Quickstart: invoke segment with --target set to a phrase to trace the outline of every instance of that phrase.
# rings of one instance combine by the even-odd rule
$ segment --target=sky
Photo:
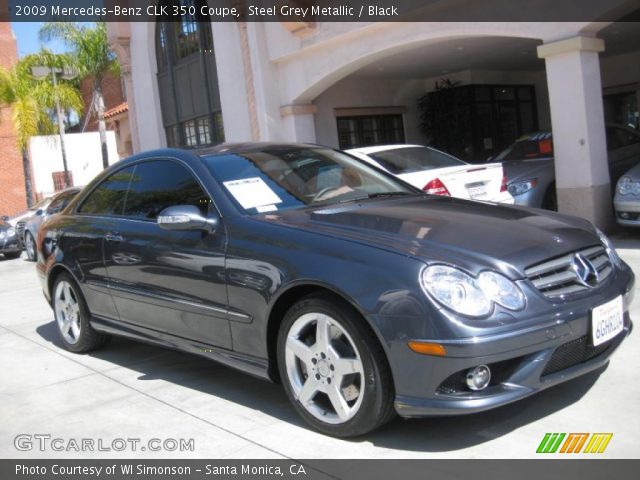
[[[12,22],[12,28],[16,37],[18,46],[18,54],[20,58],[28,54],[37,52],[43,46],[57,53],[63,52],[65,49],[63,44],[58,41],[52,41],[45,44],[41,42],[38,37],[38,32],[43,23],[40,22]]]

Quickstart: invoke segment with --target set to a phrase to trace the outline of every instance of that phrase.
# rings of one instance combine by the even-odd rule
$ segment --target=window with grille
[[[185,14],[179,19],[161,19],[156,25],[156,54],[158,71],[157,75],[163,121],[168,146],[194,148],[224,142],[224,133],[215,59],[211,18],[207,15],[202,15],[202,6],[206,5],[206,0],[180,0],[180,5],[184,7]],[[162,0],[160,5],[168,5],[174,3]]]
[[[337,121],[340,149],[347,149],[368,146],[391,144],[404,143],[405,139],[402,115],[395,114],[391,115],[340,117]]]
[[[71,171],[68,172],[70,181],[69,185],[66,184],[65,177],[65,171],[60,171],[58,172],[52,172],[52,176],[54,187],[54,191],[57,192],[63,190],[68,187],[73,186],[73,176]]]

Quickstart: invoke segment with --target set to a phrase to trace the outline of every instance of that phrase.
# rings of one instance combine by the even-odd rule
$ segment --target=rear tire
[[[284,317],[279,331],[277,350],[279,371],[286,394],[296,410],[309,425],[325,434],[337,437],[352,437],[365,434],[385,424],[395,416],[393,381],[384,351],[362,317],[349,305],[329,295],[311,295],[294,304]]]
[[[27,260],[33,262],[37,261],[37,251],[35,241],[31,233],[27,231],[25,234],[25,250],[27,254]]]
[[[66,272],[60,274],[55,280],[52,291],[52,305],[60,337],[66,349],[76,353],[84,353],[101,348],[107,344],[111,337],[95,330],[89,323],[90,313],[79,286],[73,277]]]

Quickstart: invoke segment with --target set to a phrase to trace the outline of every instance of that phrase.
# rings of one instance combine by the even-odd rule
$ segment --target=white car
[[[433,148],[419,145],[398,144],[392,145],[365,147],[347,150],[348,153],[392,174],[429,194],[444,195],[467,199],[514,204],[514,199],[508,191],[502,164],[496,163],[473,165]]]

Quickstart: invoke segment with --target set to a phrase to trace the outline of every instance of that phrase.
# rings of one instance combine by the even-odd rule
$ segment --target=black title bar
[[[40,22],[61,21],[68,22],[123,21],[146,22],[159,20],[168,21],[179,21],[185,15],[191,15],[202,21],[295,22],[310,24],[321,22],[388,22],[411,21],[434,22],[478,22],[482,21],[503,22],[563,21],[588,22],[640,21],[640,0],[387,0],[194,0],[187,2],[167,0],[0,0],[0,21],[27,22]]]

